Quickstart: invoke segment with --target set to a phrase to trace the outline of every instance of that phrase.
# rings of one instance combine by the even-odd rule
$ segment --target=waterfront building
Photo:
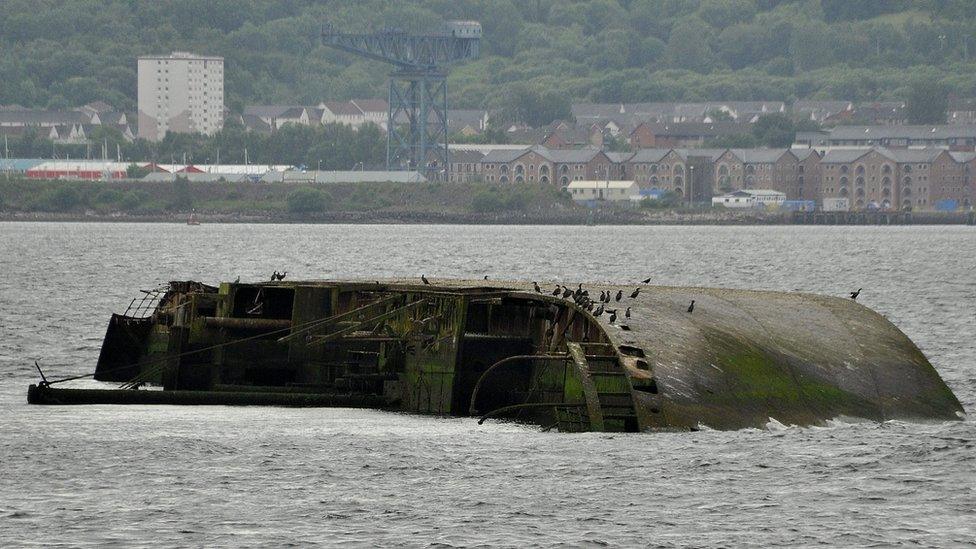
[[[138,57],[138,137],[159,142],[168,132],[213,134],[222,128],[224,113],[224,99],[223,88],[224,74],[223,57],[202,56],[184,52],[174,52],[169,55]]]
[[[577,180],[569,183],[567,189],[575,202],[605,201],[610,202],[629,202],[641,200],[640,188],[635,181],[606,180]]]

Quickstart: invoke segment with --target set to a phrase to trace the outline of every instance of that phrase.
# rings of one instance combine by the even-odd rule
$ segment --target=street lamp
[[[689,169],[689,181],[688,181],[690,205],[694,206],[694,166],[690,164]]]

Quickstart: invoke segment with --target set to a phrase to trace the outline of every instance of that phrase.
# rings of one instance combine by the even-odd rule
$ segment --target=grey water
[[[92,372],[110,313],[121,311],[138,292],[178,278],[210,282],[267,279],[274,270],[288,270],[288,278],[430,276],[563,281],[636,281],[650,276],[655,284],[752,288],[840,295],[862,286],[861,302],[887,316],[919,345],[971,415],[976,407],[976,232],[970,227],[633,227],[90,224],[82,223],[0,223],[0,547],[279,546],[699,546],[956,546],[976,544],[976,425],[973,420],[927,424],[834,422],[822,427],[802,428],[771,423],[766,429],[656,434],[558,434],[516,424],[338,409],[131,406],[28,407],[25,388],[37,379],[32,360],[39,360],[50,377]]]

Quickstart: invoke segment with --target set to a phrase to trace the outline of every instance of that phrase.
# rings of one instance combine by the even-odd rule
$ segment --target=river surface
[[[632,281],[650,277],[656,284],[715,286],[842,294],[863,286],[860,301],[886,315],[919,345],[971,414],[976,407],[976,230],[971,227],[589,227],[98,224],[0,222],[0,547],[267,546],[652,546],[955,546],[976,544],[976,423],[971,419],[942,423],[833,423],[825,427],[801,428],[771,424],[765,429],[663,434],[558,434],[510,423],[412,416],[364,410],[133,406],[28,407],[25,388],[37,378],[32,361],[38,359],[50,377],[93,372],[109,315],[123,310],[137,293],[173,279],[263,281],[275,270],[288,270],[288,278],[427,276],[512,278],[557,281]]]

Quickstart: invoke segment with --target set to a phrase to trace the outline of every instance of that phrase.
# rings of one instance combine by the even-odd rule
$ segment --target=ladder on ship
[[[566,342],[569,353],[582,382],[584,396],[586,400],[587,429],[581,429],[582,421],[573,417],[574,410],[557,411],[557,420],[560,431],[571,431],[588,430],[614,432],[638,432],[639,426],[631,384],[626,372],[620,364],[612,344],[607,343]],[[575,409],[576,414],[582,414],[581,409]]]

